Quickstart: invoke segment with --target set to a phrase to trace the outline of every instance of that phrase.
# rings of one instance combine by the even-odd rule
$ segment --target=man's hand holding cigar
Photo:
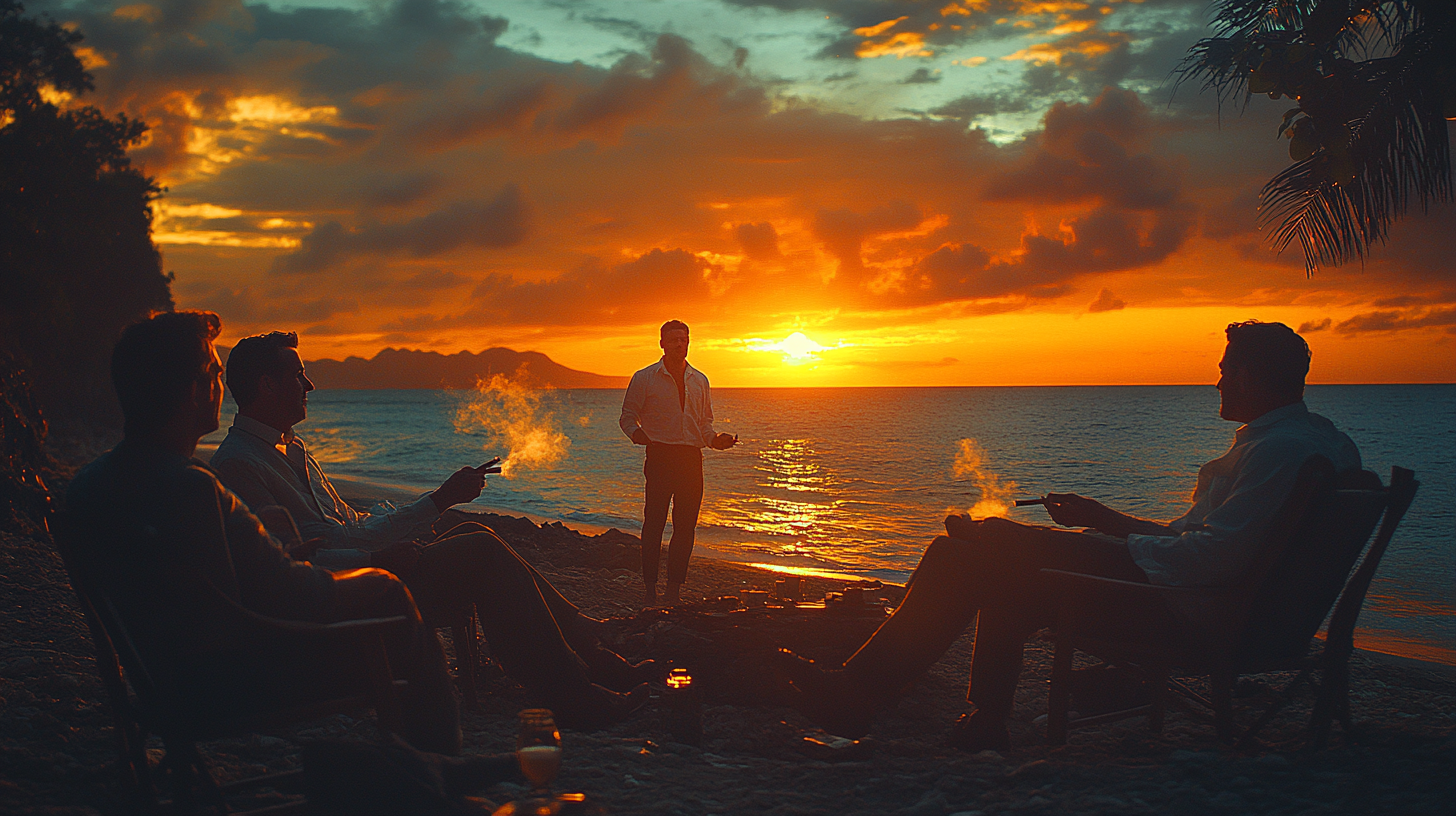
[[[1132,534],[1168,535],[1176,533],[1164,525],[1130,516],[1114,510],[1093,499],[1074,494],[1049,493],[1038,499],[1015,500],[1016,506],[1042,505],[1054,521],[1062,526],[1094,529],[1105,534],[1122,537]]]
[[[479,496],[485,485],[486,475],[501,473],[499,456],[478,467],[466,466],[455,472],[438,488],[429,495],[441,513],[455,505],[470,502]]]

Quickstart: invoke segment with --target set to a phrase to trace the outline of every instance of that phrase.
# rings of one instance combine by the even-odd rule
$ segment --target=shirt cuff
[[[1177,581],[1165,563],[1157,555],[1158,550],[1165,550],[1177,542],[1178,536],[1162,536],[1138,534],[1130,534],[1127,538],[1128,551],[1136,565],[1146,573],[1150,583],[1163,586],[1177,585]]]
[[[406,521],[411,528],[420,523],[432,521],[442,513],[435,504],[431,493],[425,493],[418,499],[410,504],[398,509],[395,516]]]

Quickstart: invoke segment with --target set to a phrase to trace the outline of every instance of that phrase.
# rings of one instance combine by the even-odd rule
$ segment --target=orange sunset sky
[[[625,375],[656,358],[656,326],[672,317],[693,325],[693,360],[718,386],[1212,383],[1226,322],[1251,318],[1288,322],[1312,343],[1314,382],[1451,382],[1456,371],[1456,267],[1449,249],[1456,207],[1411,214],[1367,261],[1306,276],[1297,247],[1276,256],[1257,227],[1257,190],[1289,161],[1275,128],[1290,102],[1258,98],[1242,113],[1189,86],[1174,96],[1166,77],[1193,42],[1207,35],[1208,0],[662,0],[653,3],[597,0],[305,0],[249,4],[231,0],[27,2],[86,35],[81,54],[98,85],[83,101],[145,120],[153,130],[133,159],[169,190],[156,206],[155,232],[179,307],[215,309],[225,321],[224,343],[271,328],[299,330],[305,359],[373,354],[386,346],[454,352],[500,346],[544,352],[571,368]]]

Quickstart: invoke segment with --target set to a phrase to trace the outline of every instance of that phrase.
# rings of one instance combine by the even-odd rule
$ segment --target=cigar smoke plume
[[[502,375],[496,375],[487,380],[479,381],[474,397],[459,407],[454,422],[456,432],[465,434],[484,433],[489,438],[483,447],[486,452],[508,448],[501,475],[511,479],[516,471],[550,467],[568,456],[571,440],[559,429],[555,414],[541,406],[542,389],[534,389],[521,382]]]
[[[979,500],[967,511],[970,517],[977,520],[990,517],[1005,517],[1012,507],[1012,496],[1017,492],[1017,485],[1014,481],[1004,480],[986,467],[986,457],[983,447],[973,438],[963,438],[957,444],[958,448],[954,463],[954,474],[957,479],[969,478],[979,491]]]

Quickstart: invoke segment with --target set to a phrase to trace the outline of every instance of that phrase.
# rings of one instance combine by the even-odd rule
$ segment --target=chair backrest
[[[1350,578],[1330,619],[1327,636],[1327,649],[1342,651],[1347,654],[1353,650],[1353,631],[1374,574],[1400,522],[1411,504],[1420,484],[1415,479],[1413,470],[1393,466],[1386,509],[1379,532],[1358,568]]]
[[[1268,570],[1251,599],[1249,614],[1237,652],[1239,664],[1251,669],[1273,665],[1302,657],[1339,597],[1351,594],[1351,571],[1383,514],[1392,506],[1392,491],[1382,486],[1378,477],[1365,470],[1332,478],[1328,475],[1318,478],[1306,498],[1287,506],[1270,541]],[[1352,597],[1356,616],[1365,591],[1361,588]],[[1367,571],[1365,587],[1380,557],[1376,554]],[[1392,535],[1399,513],[1388,526]]]
[[[161,692],[157,687],[121,616],[101,585],[77,557],[64,516],[52,514],[47,521],[53,543],[61,556],[74,592],[91,634],[96,654],[98,671],[111,699],[112,705],[120,710],[137,711],[127,695],[127,683],[135,691],[144,708],[160,697]]]

